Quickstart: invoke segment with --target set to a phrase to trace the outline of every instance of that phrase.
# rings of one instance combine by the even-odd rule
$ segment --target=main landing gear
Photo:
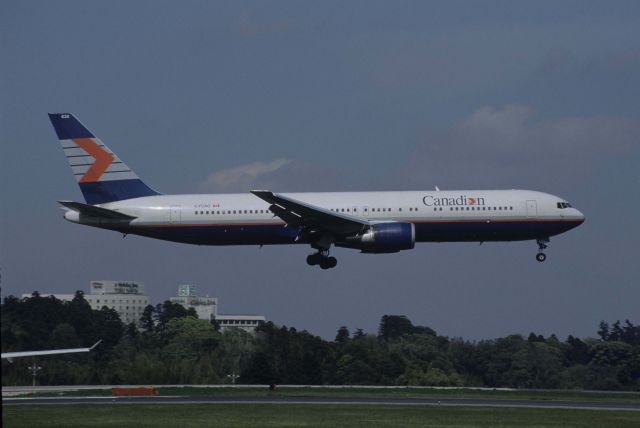
[[[546,259],[546,255],[543,251],[547,248],[547,243],[549,243],[549,238],[545,238],[541,239],[536,239],[538,245],[539,251],[536,255],[536,260],[539,262],[544,262]]]
[[[308,265],[312,266],[319,265],[323,270],[333,268],[337,265],[337,258],[330,256],[328,251],[319,251],[319,252],[309,255],[306,260]]]

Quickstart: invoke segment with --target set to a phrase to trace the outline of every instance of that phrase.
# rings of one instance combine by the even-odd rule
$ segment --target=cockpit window
[[[557,204],[557,208],[562,209],[567,208],[571,208],[571,204],[570,204],[566,202],[558,202]]]

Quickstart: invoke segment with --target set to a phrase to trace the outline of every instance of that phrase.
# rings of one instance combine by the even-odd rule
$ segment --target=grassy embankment
[[[182,427],[220,426],[229,427],[345,427],[369,426],[384,427],[407,426],[460,428],[477,427],[558,427],[568,428],[579,427],[620,428],[640,426],[640,412],[626,411],[510,408],[384,405],[333,405],[299,404],[200,404],[165,405],[132,404],[120,405],[103,404],[99,405],[87,405],[3,406],[3,426],[14,428],[59,427],[123,427],[134,426],[138,428],[163,426]]]

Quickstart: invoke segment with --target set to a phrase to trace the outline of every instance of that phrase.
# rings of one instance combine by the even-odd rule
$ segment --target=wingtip
[[[89,348],[90,351],[97,347],[102,341],[102,339],[99,340],[99,341],[94,344],[94,345]]]
[[[274,196],[274,193],[272,191],[268,190],[251,190],[250,193],[254,194],[254,195],[262,198],[264,196],[270,197]]]

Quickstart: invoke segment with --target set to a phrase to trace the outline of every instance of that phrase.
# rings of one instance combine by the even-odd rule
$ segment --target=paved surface
[[[640,402],[575,401],[561,400],[496,399],[486,398],[415,398],[401,397],[397,398],[381,397],[325,397],[291,396],[256,397],[246,396],[240,397],[218,396],[143,396],[139,397],[41,397],[37,398],[15,397],[3,397],[3,405],[72,405],[95,404],[193,404],[229,404],[252,403],[279,404],[355,404],[378,405],[435,405],[458,406],[508,407],[554,408],[640,411]]]

